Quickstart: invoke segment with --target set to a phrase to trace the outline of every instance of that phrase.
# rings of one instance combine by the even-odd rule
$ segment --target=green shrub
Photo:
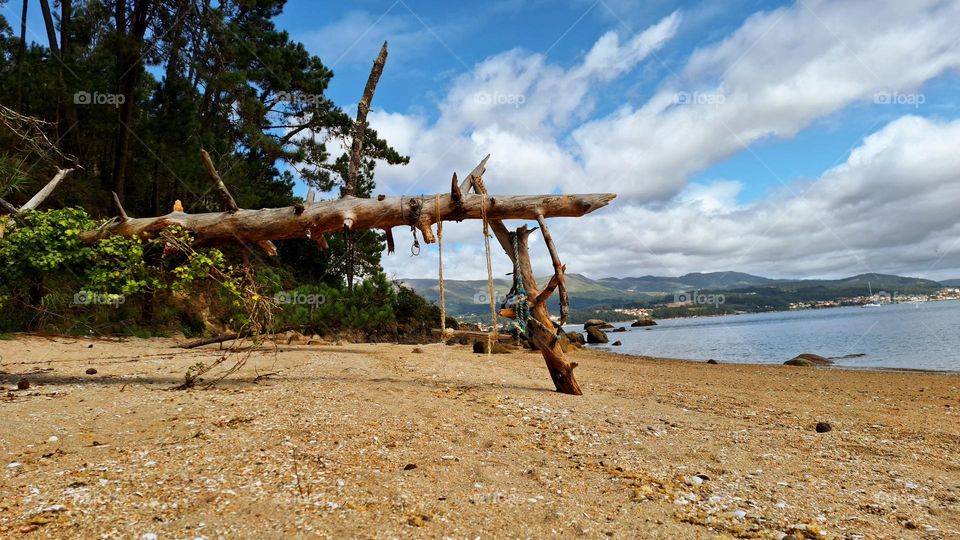
[[[143,239],[111,236],[88,245],[80,239],[80,234],[99,225],[80,207],[43,211],[26,211],[21,214],[23,226],[5,218],[5,232],[0,243],[0,302],[0,331],[45,330],[62,333],[105,333],[118,332],[137,335],[141,326],[149,326],[153,334],[166,324],[176,325],[176,312],[156,307],[177,304],[177,295],[221,294],[235,301],[240,296],[239,281],[219,250],[209,249],[186,252],[164,250],[169,241],[189,246],[191,238],[184,230],[172,227],[165,231],[166,238]],[[214,274],[221,277],[217,281],[209,278]],[[197,329],[194,321],[189,328]]]

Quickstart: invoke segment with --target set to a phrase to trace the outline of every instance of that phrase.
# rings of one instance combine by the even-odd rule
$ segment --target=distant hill
[[[946,279],[948,280],[943,280],[939,281],[940,284],[946,287],[960,287],[960,279]]]
[[[709,289],[720,290],[772,283],[778,280],[737,272],[713,272],[709,273],[691,273],[677,277],[646,276],[635,278],[631,277],[623,278],[605,278],[598,280],[600,283],[619,290],[636,292],[655,293],[673,292],[692,289]]]
[[[728,310],[755,310],[786,309],[790,302],[833,299],[838,297],[867,295],[871,292],[893,294],[932,293],[951,281],[960,286],[960,279],[943,282],[885,274],[863,274],[836,280],[783,280],[730,271],[726,272],[692,273],[677,277],[655,276],[592,279],[580,274],[567,274],[566,280],[573,310],[632,307],[645,307],[672,301],[672,294],[682,291],[722,292],[726,297]],[[489,313],[489,303],[486,280],[455,280],[445,279],[446,310],[452,315],[484,315]],[[433,302],[439,302],[439,288],[436,279],[401,279],[402,282]],[[494,284],[500,302],[511,286],[510,279],[495,279]],[[555,294],[549,307],[555,311],[559,305]],[[537,280],[543,283],[549,278],[544,277]]]
[[[569,273],[566,277],[566,283],[572,309],[582,309],[599,305],[610,306],[621,306],[631,303],[647,302],[653,299],[653,295],[612,287],[601,281],[591,279],[579,274]],[[489,314],[489,302],[487,280],[453,280],[445,279],[444,283],[446,310],[453,315],[480,314]],[[436,279],[401,279],[399,280],[429,300],[439,303],[439,287]],[[513,281],[506,279],[494,279],[494,284],[498,304],[509,291]],[[555,294],[550,303],[550,308],[554,310],[558,308],[558,300]],[[540,277],[538,283],[545,283],[550,277]]]

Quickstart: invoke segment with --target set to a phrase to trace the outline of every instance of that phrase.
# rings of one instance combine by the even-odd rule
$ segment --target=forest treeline
[[[16,14],[7,0],[0,0],[0,104],[14,114],[40,121],[39,128],[57,151],[44,151],[8,118],[0,126],[0,197],[19,207],[61,168],[75,169],[43,206],[48,209],[82,208],[82,212],[33,217],[32,238],[14,238],[24,227],[12,229],[0,243],[0,252],[15,269],[6,269],[0,307],[8,311],[30,307],[5,329],[31,329],[78,308],[66,299],[92,284],[135,299],[113,310],[141,310],[125,316],[156,327],[159,305],[170,304],[160,291],[171,290],[132,276],[129,283],[120,278],[136,257],[152,271],[170,272],[184,261],[156,254],[149,244],[114,246],[126,259],[116,261],[117,283],[106,280],[92,268],[113,256],[100,246],[79,246],[65,233],[88,220],[93,223],[116,215],[112,191],[131,217],[167,214],[178,199],[188,213],[224,210],[206,175],[199,151],[207,149],[240,208],[282,207],[299,201],[292,193],[295,176],[331,198],[341,195],[348,172],[348,148],[355,128],[353,116],[325,95],[334,72],[272,22],[284,7],[284,0],[25,0]],[[378,277],[384,238],[373,230],[353,237],[355,256],[347,257],[343,238],[332,234],[328,251],[320,251],[309,239],[279,242],[277,259],[239,246],[222,248],[223,259],[210,255],[227,272],[237,272],[243,258],[250,259],[259,279],[269,275],[268,292],[320,285],[347,303],[350,291],[341,292],[348,272],[370,283],[393,287]],[[402,165],[409,161],[367,126],[355,195],[368,197],[373,191],[375,164]],[[37,257],[21,250],[39,248],[66,250],[45,261],[14,260]],[[25,23],[39,15],[45,25],[40,36]]]

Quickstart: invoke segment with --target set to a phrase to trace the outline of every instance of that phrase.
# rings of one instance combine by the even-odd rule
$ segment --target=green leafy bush
[[[172,305],[190,295],[219,294],[235,300],[240,296],[239,278],[218,249],[185,252],[165,249],[171,242],[189,246],[191,240],[189,234],[176,227],[167,228],[163,238],[146,239],[110,236],[89,245],[80,239],[80,234],[99,225],[80,207],[45,211],[26,211],[21,214],[22,226],[5,217],[5,234],[0,240],[0,286],[0,330],[10,331],[43,329],[68,333],[109,332],[122,331],[136,335],[141,324],[159,328],[166,324],[177,326],[178,313],[156,309],[157,305]],[[209,279],[214,272],[222,279]],[[166,317],[159,320],[155,317],[158,313]]]

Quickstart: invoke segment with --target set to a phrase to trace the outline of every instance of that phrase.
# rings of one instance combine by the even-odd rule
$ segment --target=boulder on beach
[[[802,367],[823,366],[834,364],[832,361],[824,357],[815,354],[805,353],[797,356],[785,362],[784,365],[798,366]]]
[[[561,329],[557,333],[559,346],[561,346],[561,350],[565,353],[578,348],[583,345],[583,336],[576,332],[567,333]],[[579,341],[577,341],[577,337],[572,336],[579,336]]]
[[[587,343],[593,344],[597,344],[606,343],[609,341],[606,333],[601,330],[598,326],[591,326],[586,329],[586,335]]]
[[[591,319],[584,322],[583,326],[585,330],[590,327],[600,327],[609,324],[604,321],[599,319]]]
[[[473,352],[480,354],[488,354],[489,341],[485,340],[478,340],[473,342]],[[493,342],[492,354],[508,354],[511,352],[511,348],[499,342]]]
[[[610,344],[613,346],[621,346],[622,344],[622,342],[618,340]]]
[[[571,331],[565,332],[565,333],[570,342],[578,346],[581,346],[585,344],[586,340],[583,334],[579,332]]]
[[[631,324],[631,327],[640,327],[653,326],[657,325],[656,321],[651,318],[641,318]]]

